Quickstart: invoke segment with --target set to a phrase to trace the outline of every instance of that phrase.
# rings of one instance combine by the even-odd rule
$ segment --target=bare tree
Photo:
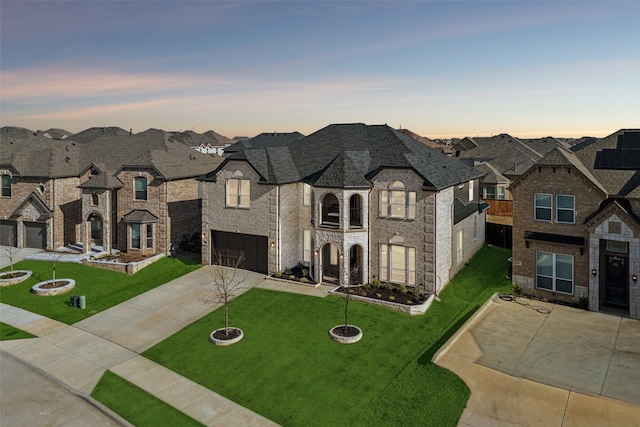
[[[243,286],[247,278],[247,271],[240,268],[244,261],[244,257],[240,256],[235,260],[228,258],[224,259],[219,252],[214,252],[215,262],[210,268],[210,273],[212,277],[212,282],[209,288],[214,291],[214,297],[204,296],[198,298],[205,303],[220,303],[224,305],[225,311],[225,335],[229,336],[229,315],[228,304]]]
[[[14,246],[16,238],[15,236],[15,232],[12,228],[6,235],[4,239],[3,239],[5,244],[4,251],[9,259],[10,263],[10,275],[13,275],[13,266],[14,262],[13,261],[16,254],[18,250],[18,248]]]
[[[61,260],[62,254],[62,253],[57,250],[54,250],[51,255],[52,265],[52,285],[56,286],[55,285],[56,279],[56,271],[57,263]]]

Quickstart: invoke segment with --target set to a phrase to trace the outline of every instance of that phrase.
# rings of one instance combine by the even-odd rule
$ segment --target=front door
[[[605,266],[606,270],[605,277],[605,304],[624,308],[628,308],[629,304],[628,281],[628,258],[618,255],[605,255]]]

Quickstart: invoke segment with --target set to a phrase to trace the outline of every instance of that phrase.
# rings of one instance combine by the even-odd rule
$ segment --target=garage
[[[0,245],[17,247],[17,223],[14,221],[0,220]]]
[[[46,249],[46,223],[24,222],[25,238],[25,247],[30,248]]]
[[[213,245],[212,258],[212,264],[216,263],[215,253],[219,253],[223,264],[228,265],[233,265],[241,256],[245,258],[240,268],[267,274],[268,270],[268,238],[264,236],[234,233],[212,230],[212,240]]]

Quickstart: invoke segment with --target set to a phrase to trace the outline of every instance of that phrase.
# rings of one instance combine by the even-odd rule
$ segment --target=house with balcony
[[[302,264],[316,282],[343,284],[365,283],[374,279],[419,287],[428,292],[438,292],[484,243],[485,205],[479,197],[479,172],[385,125],[333,124],[305,137],[300,137],[285,144],[255,148],[245,147],[227,157],[221,165],[203,177],[202,226],[203,264],[216,263],[220,257],[224,261],[244,260],[243,268],[269,274]]]
[[[513,282],[526,294],[580,305],[593,311],[609,310],[636,319],[640,319],[640,285],[637,278],[640,273],[640,129],[624,129],[600,139],[595,138],[574,146],[572,151],[557,147],[547,154],[511,183],[510,190],[513,195]]]
[[[512,197],[509,188],[509,184],[550,151],[557,147],[571,148],[570,142],[550,137],[531,139],[516,138],[508,134],[501,134],[489,137],[466,137],[457,142],[453,147],[455,158],[468,165],[473,167],[484,175],[481,181],[481,196],[489,205],[486,224],[486,238],[488,243],[504,247],[511,248],[513,220]]]
[[[49,139],[23,128],[1,128],[0,172],[2,183],[2,194],[0,198],[0,231],[4,244],[53,250],[63,246],[80,243],[86,252],[93,246],[98,246],[108,253],[113,249],[147,255],[168,252],[172,243],[177,243],[186,235],[199,234],[201,220],[199,183],[195,178],[219,165],[223,158],[199,153],[159,132],[143,135],[135,135],[122,131],[104,132],[96,128],[82,132],[81,143],[75,142],[73,136],[60,140]]]

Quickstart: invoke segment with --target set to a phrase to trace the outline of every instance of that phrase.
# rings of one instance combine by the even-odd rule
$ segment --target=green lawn
[[[38,296],[29,292],[31,287],[38,282],[52,279],[52,263],[45,261],[22,261],[14,265],[14,269],[31,270],[34,274],[27,281],[14,285],[0,288],[0,301],[68,324],[72,324],[129,299],[201,267],[196,263],[186,263],[180,259],[165,257],[139,271],[134,276],[80,264],[57,262],[56,278],[70,278],[76,280],[76,286],[71,292],[54,296]],[[71,295],[86,295],[86,309],[82,310],[70,306],[69,301]]]
[[[121,416],[136,426],[178,426],[182,427],[193,426],[201,426],[203,425],[180,411],[170,406],[136,386],[123,379],[110,371],[106,371],[98,384],[94,389],[91,396],[114,410]]]
[[[350,305],[350,322],[363,329],[364,337],[358,344],[342,345],[329,339],[327,330],[343,321],[344,300],[336,297],[316,298],[259,289],[253,289],[230,303],[230,323],[245,330],[245,339],[229,347],[215,347],[207,341],[208,333],[223,325],[223,310],[217,310],[145,352],[145,356],[285,426],[330,425],[456,425],[469,396],[467,386],[454,374],[430,363],[433,354],[494,292],[510,292],[510,283],[505,277],[509,251],[487,246],[452,281],[424,316],[413,317],[383,308],[353,301]]]
[[[10,340],[28,338],[34,338],[35,336],[29,333],[16,328],[10,325],[0,322],[0,341],[5,340]]]

